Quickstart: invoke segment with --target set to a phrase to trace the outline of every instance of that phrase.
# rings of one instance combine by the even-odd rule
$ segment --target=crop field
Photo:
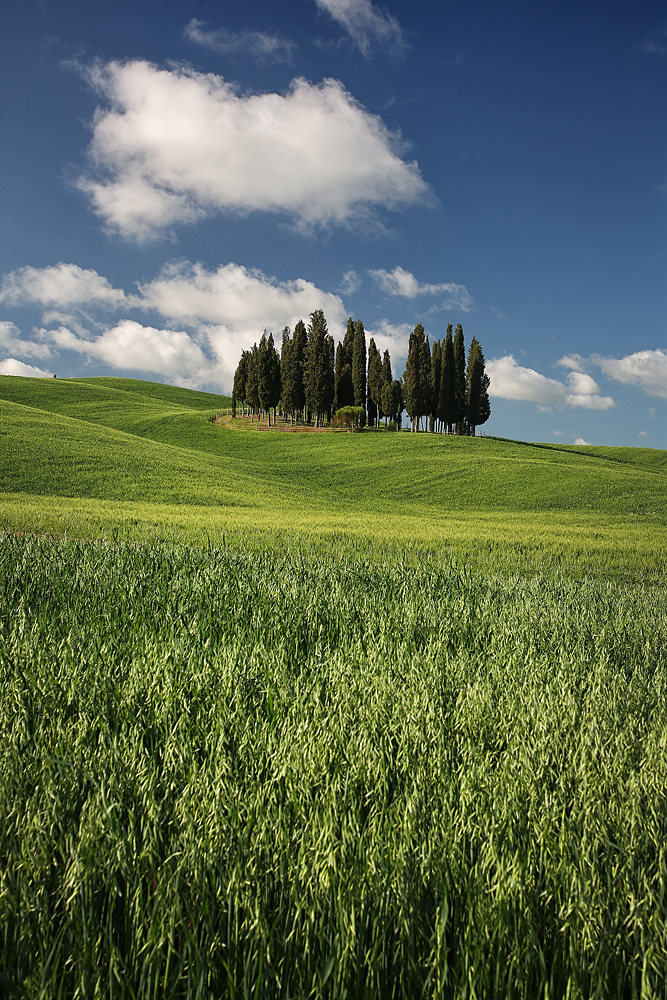
[[[43,998],[438,997],[664,997],[667,986],[667,592],[665,588],[667,454],[643,449],[570,449],[499,441],[402,434],[273,435],[221,428],[209,422],[226,400],[175,388],[117,379],[37,380],[3,377],[0,385],[0,995]]]

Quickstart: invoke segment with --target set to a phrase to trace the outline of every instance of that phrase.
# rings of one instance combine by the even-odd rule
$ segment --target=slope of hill
[[[35,511],[82,509],[98,501],[120,505],[122,518],[155,522],[204,524],[293,530],[342,531],[436,541],[464,529],[467,538],[498,540],[574,539],[605,528],[610,546],[619,544],[620,533],[634,545],[662,545],[667,517],[667,453],[642,449],[599,448],[583,450],[482,438],[449,438],[428,434],[295,435],[244,433],[213,424],[210,418],[228,404],[228,398],[125,379],[51,380],[5,377],[0,378],[0,488],[5,506],[24,512],[30,526]]]

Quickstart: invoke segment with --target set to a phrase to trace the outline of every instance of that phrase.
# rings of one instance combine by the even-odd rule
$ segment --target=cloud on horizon
[[[0,362],[0,375],[5,375],[29,377],[53,377],[53,373],[47,370],[26,364],[13,358],[8,358]]]
[[[397,210],[418,204],[436,204],[435,196],[421,176],[417,162],[403,159],[406,147],[398,132],[391,131],[377,115],[369,114],[338,80],[327,79],[316,86],[301,78],[293,80],[288,93],[243,94],[217,74],[201,74],[186,66],[164,70],[144,60],[93,65],[81,71],[108,105],[94,113],[88,168],[75,182],[109,230],[140,243],[168,234],[175,224],[193,223],[220,211],[244,216],[256,210],[286,216],[298,230],[312,231],[313,227],[377,222],[376,213],[379,208]]]
[[[327,13],[344,28],[361,53],[368,59],[375,48],[382,47],[395,54],[401,54],[407,48],[399,22],[388,12],[382,11],[369,0],[315,0],[319,9]]]
[[[531,401],[543,408],[554,406],[561,407],[578,407],[595,410],[608,410],[616,405],[612,397],[601,395],[600,387],[590,376],[582,372],[572,371],[567,378],[567,384],[545,376],[530,368],[520,366],[512,355],[486,362],[486,368],[490,378],[489,395],[514,400]]]
[[[556,363],[563,367],[585,369],[592,366],[598,367],[607,377],[625,384],[635,385],[641,388],[646,395],[667,399],[667,351],[662,349],[639,351],[621,358],[606,357],[596,353],[587,358],[577,354],[564,356]]]
[[[55,329],[45,326],[35,331],[35,340],[22,340],[19,328],[9,321],[0,322],[0,351],[26,357],[51,357],[67,349],[116,369],[151,372],[197,389],[207,385],[229,388],[241,351],[257,341],[265,328],[278,336],[285,325],[293,328],[298,319],[306,320],[315,309],[324,308],[332,333],[342,336],[347,315],[341,296],[323,291],[304,279],[280,282],[261,272],[230,263],[210,272],[199,264],[183,262],[165,267],[155,280],[141,285],[133,296],[113,287],[95,271],[85,271],[75,265],[61,263],[44,269],[24,268],[8,274],[0,288],[0,300],[13,305],[57,305],[66,312],[46,311],[43,322],[59,324]],[[146,325],[128,317],[110,326],[95,319],[88,324],[89,308],[96,305],[158,314],[169,325],[165,328]],[[60,321],[69,309],[75,311],[69,322]]]

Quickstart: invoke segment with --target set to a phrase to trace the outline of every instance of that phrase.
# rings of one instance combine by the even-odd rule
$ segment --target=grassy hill
[[[230,404],[228,398],[174,387],[115,378],[55,380],[4,377],[0,377],[0,508],[5,522],[19,527],[86,532],[113,524],[196,532],[252,528],[325,534],[333,532],[442,545],[453,540],[570,545],[586,540],[595,546],[663,552],[667,514],[667,452],[646,449],[580,448],[507,441],[389,433],[288,435],[235,430],[212,423],[210,418]]]

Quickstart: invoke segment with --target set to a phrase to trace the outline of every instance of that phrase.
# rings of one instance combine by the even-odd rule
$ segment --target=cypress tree
[[[382,369],[382,391],[384,394],[385,386],[393,384],[393,376],[389,351],[385,350],[383,358]],[[385,416],[385,427],[386,425],[386,418],[391,415],[385,408],[383,403],[381,403],[382,416]]]
[[[373,338],[371,338],[368,350],[368,378],[367,382],[368,390],[368,404],[369,413],[375,408],[375,416],[373,419],[373,424],[379,426],[380,411],[382,387],[382,360]]]
[[[242,402],[242,417],[244,414],[244,406],[246,398],[247,364],[248,351],[242,351],[240,360],[234,375],[232,398],[233,398],[232,407],[234,417],[236,414],[236,401]]]
[[[411,419],[411,431],[415,433],[418,429],[418,423],[420,416],[424,413],[423,406],[424,390],[422,384],[423,359],[422,354],[425,340],[423,326],[419,322],[410,335],[408,355],[404,376],[405,394],[405,407]]]
[[[431,357],[431,403],[429,419],[430,427],[430,431],[434,432],[438,418],[438,412],[439,396],[441,376],[441,344],[439,340],[434,342]]]
[[[366,348],[365,331],[362,321],[358,320],[355,324],[352,361],[352,380],[355,406],[363,407],[366,413]],[[362,426],[365,425],[365,419],[362,419]]]
[[[307,408],[315,413],[315,427],[319,426],[321,417],[330,407],[333,400],[334,384],[333,359],[333,340],[328,335],[326,320],[322,310],[315,310],[311,315],[311,322],[309,327],[304,370],[304,384]]]
[[[354,405],[354,391],[352,381],[352,366],[355,325],[353,318],[349,317],[347,323],[347,328],[343,341],[339,343],[336,351],[335,368],[335,399],[334,403],[335,409]]]
[[[485,371],[485,362],[482,350],[478,341],[473,337],[470,345],[466,375],[467,391],[467,420],[469,432],[474,437],[476,427],[486,422],[490,415],[490,403],[488,393],[490,380]]]
[[[466,364],[464,338],[462,325],[458,323],[453,340],[454,364],[454,412],[453,421],[456,426],[456,434],[464,434],[466,425],[466,379],[465,374]]]
[[[280,359],[281,393],[282,406],[284,414],[290,416],[290,425],[293,425],[295,407],[294,396],[295,377],[294,364],[294,341],[290,338],[290,327],[284,327],[282,337],[282,345]]]
[[[443,431],[452,434],[452,425],[455,419],[455,390],[454,375],[455,371],[452,330],[452,324],[448,324],[445,340],[441,350],[441,373],[438,408],[438,415],[443,424]]]
[[[259,398],[258,379],[258,358],[259,354],[256,342],[247,356],[246,401],[253,414],[259,411],[260,402]]]
[[[294,346],[294,354],[292,363],[294,372],[294,405],[297,412],[304,411],[306,404],[304,377],[306,349],[307,345],[307,333],[304,321],[300,320],[295,325],[293,338]]]
[[[420,363],[420,388],[421,392],[419,417],[428,415],[431,410],[431,353],[428,336],[426,337],[420,346],[419,365]]]

